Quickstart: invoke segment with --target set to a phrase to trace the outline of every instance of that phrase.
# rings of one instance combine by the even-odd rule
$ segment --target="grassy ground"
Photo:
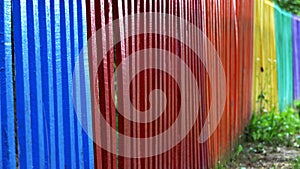
[[[274,110],[269,112],[258,113],[254,113],[251,121],[246,129],[244,134],[241,138],[241,142],[233,152],[230,158],[224,161],[219,162],[216,167],[218,169],[226,169],[233,168],[242,169],[246,168],[261,169],[300,169],[300,108],[300,104],[297,102],[293,108],[288,108],[286,111],[279,113]]]
[[[231,157],[229,160],[221,162],[217,165],[217,169],[255,169],[300,169],[300,148],[292,147],[279,146],[261,145],[263,144],[258,145],[253,143],[246,142],[241,145],[243,149],[239,154],[239,155]]]

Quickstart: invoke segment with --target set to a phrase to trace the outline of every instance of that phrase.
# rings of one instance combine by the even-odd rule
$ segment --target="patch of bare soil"
[[[228,168],[247,169],[295,169],[299,168],[295,165],[296,159],[300,157],[300,148],[290,147],[274,147],[262,145],[256,145],[252,143],[247,143],[243,144],[243,151],[236,157],[230,160],[230,162],[226,164]]]

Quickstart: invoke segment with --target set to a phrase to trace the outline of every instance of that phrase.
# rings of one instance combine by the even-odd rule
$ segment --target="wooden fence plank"
[[[274,9],[275,13],[275,21],[276,43],[276,56],[278,87],[278,93],[279,111],[283,111],[289,106],[293,104],[293,67],[293,56],[292,33],[292,14],[284,11],[279,8],[276,4]]]
[[[254,72],[253,79],[253,110],[258,111],[264,108],[269,111],[273,108],[278,108],[278,92],[277,77],[276,54],[276,45],[274,13],[274,6],[273,2],[262,0],[258,0],[260,1],[255,1],[255,15],[254,19],[255,24],[254,31],[254,58],[253,62],[254,66],[253,68]],[[258,98],[262,94],[264,95],[265,99],[269,101],[268,106],[260,102]]]
[[[0,129],[1,133],[0,137],[0,168],[16,168],[15,145],[15,136],[14,132],[15,128],[14,116],[14,112],[13,79],[13,69],[12,46],[12,18],[11,14],[12,6],[12,2],[9,0],[0,0],[0,61],[0,120]]]
[[[294,99],[296,100],[300,100],[300,62],[300,24],[300,18],[297,16],[293,16],[292,26],[293,32],[293,75],[294,81],[293,85],[294,89]]]

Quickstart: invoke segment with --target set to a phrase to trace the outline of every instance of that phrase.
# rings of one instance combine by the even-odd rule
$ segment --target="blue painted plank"
[[[79,49],[78,53],[79,53],[82,47],[82,46],[83,41],[79,39],[82,37],[82,15],[81,10],[78,10],[82,8],[81,1],[82,0],[77,0],[77,11],[78,25],[78,45]],[[84,155],[84,149],[83,147],[84,143],[82,138],[84,133],[82,132],[84,132],[82,128],[81,123],[80,125],[78,121],[77,123],[78,135],[79,136],[78,141],[78,142],[80,146],[79,151],[81,155],[80,159],[82,160],[80,164],[81,167],[79,168],[83,168],[85,167],[84,158],[83,153]],[[80,119],[81,117],[81,112],[77,112],[77,115],[80,115]],[[80,82],[80,78],[79,76],[77,82]],[[76,97],[80,99],[80,95]],[[77,84],[80,87],[81,83]],[[81,105],[81,100],[79,100],[80,104]],[[82,105],[81,107],[80,105],[81,111],[82,109]],[[80,94],[80,92],[77,93]],[[78,89],[80,90],[80,88]]]
[[[62,93],[63,113],[63,121],[64,141],[64,148],[65,168],[70,168],[71,159],[70,154],[71,154],[70,149],[70,126],[68,125],[69,121],[69,110],[68,91],[68,87],[67,66],[67,57],[71,57],[67,55],[67,50],[66,40],[67,42],[66,33],[66,28],[65,9],[65,5],[63,1],[61,1],[60,4],[60,34],[61,58],[61,67],[62,73],[61,71],[62,77],[62,91],[65,91]]]
[[[35,74],[34,74],[36,70],[35,67],[35,41],[34,36],[33,17],[32,0],[28,0],[27,2],[26,0],[26,11],[27,23],[31,23],[26,25],[27,27],[28,54],[28,61],[29,67],[23,67],[26,69],[30,68],[29,69],[29,81],[30,95],[24,96],[26,97],[30,97],[30,105],[31,131],[31,137],[32,155],[32,164],[35,168],[39,161],[39,156],[38,149],[37,144],[38,146],[38,134],[35,130],[37,126],[37,111],[36,106],[37,108],[37,103],[35,97],[32,97],[33,95],[35,96],[36,92],[35,88],[36,84],[34,79],[36,78]]]
[[[77,5],[77,1],[73,1],[71,2],[70,3],[70,7],[71,25],[73,31],[71,31],[72,47],[72,71],[74,71],[74,68],[75,60],[77,60],[79,51],[78,32],[78,22],[77,11],[78,9]],[[76,168],[80,168],[81,169],[84,167],[83,158],[82,142],[82,138],[81,127],[77,119],[77,116],[74,109],[74,115],[73,113],[74,121],[74,125],[75,135],[76,141],[75,139],[76,147],[76,153],[78,154],[76,157]],[[80,97],[76,97],[75,95],[73,102],[75,103],[73,104],[77,104],[77,107],[80,107]],[[80,84],[76,84],[75,86],[79,85]]]
[[[1,133],[0,144],[0,168],[16,168],[15,145],[15,139],[14,134],[15,130],[14,121],[14,107],[13,90],[12,55],[11,30],[11,12],[12,8],[10,0],[0,0],[0,61],[0,106],[0,129]]]
[[[94,149],[93,134],[92,110],[91,99],[91,95],[90,90],[91,92],[90,85],[89,64],[88,55],[84,55],[84,66],[85,70],[83,72],[85,73],[85,77],[86,95],[86,107],[87,117],[88,131],[88,135],[91,137],[88,137],[88,141],[89,163],[89,168],[93,169],[94,167],[94,154],[93,147]],[[84,14],[82,18],[82,34],[83,46],[84,48],[87,44],[87,28],[86,11],[86,7],[85,0],[82,0],[82,14]]]
[[[54,0],[53,5],[53,9],[54,20],[53,18],[54,24],[53,22],[54,28],[54,43],[53,48],[54,46],[55,59],[53,60],[54,70],[55,100],[55,126],[56,144],[56,155],[58,158],[56,161],[56,168],[60,168],[61,169],[65,168],[64,146],[64,140],[63,119],[63,105],[62,100],[63,102],[62,95],[63,91],[62,90],[62,71],[61,50],[61,31],[60,24],[61,26],[60,11],[60,0]]]
[[[4,1],[2,0],[0,0],[0,81],[1,82],[0,85],[0,97],[2,97],[2,92],[5,98],[4,90],[2,86],[2,85],[5,85],[5,83],[3,84],[3,81],[5,81],[5,74],[4,72],[6,67],[5,66],[5,56],[6,58],[5,52],[5,48],[6,46],[4,41],[5,37],[4,26],[4,12],[5,14],[4,7]],[[2,99],[0,99],[0,130],[1,132],[2,130],[2,124],[3,126],[6,122],[6,119],[3,117],[2,119],[2,113],[7,112],[4,110],[3,112],[2,107]],[[0,146],[0,168],[3,168],[2,148],[2,142],[4,142],[6,138],[2,136],[2,132],[1,133]],[[4,101],[3,105],[5,103]],[[3,89],[3,93],[2,91]]]
[[[57,144],[56,140],[57,136],[54,134],[56,133],[55,126],[55,100],[54,96],[56,91],[55,90],[54,82],[55,74],[54,69],[55,59],[53,58],[55,55],[55,48],[54,19],[54,1],[52,0],[46,0],[45,3],[46,26],[47,34],[47,60],[44,61],[48,63],[48,73],[47,71],[48,77],[48,86],[46,85],[44,87],[48,89],[49,107],[48,111],[46,111],[47,116],[46,114],[47,131],[49,137],[47,142],[49,155],[49,162],[50,160],[49,168],[56,168],[56,162],[58,161],[56,155],[56,144]],[[47,95],[44,97],[47,98]]]
[[[16,107],[18,123],[18,136],[19,158],[20,168],[32,168],[33,166],[32,158],[31,121],[31,103],[30,98],[29,65],[28,45],[27,16],[27,5],[26,0],[17,0],[13,1],[14,33],[14,38],[16,69]]]
[[[85,58],[81,57],[85,55],[81,55],[78,59],[79,63],[79,79],[78,83],[80,84],[79,87],[80,92],[79,93],[81,108],[82,109],[78,111],[82,111],[79,113],[81,116],[81,124],[84,129],[87,129],[87,113],[88,113],[86,109],[86,95],[85,88],[86,90],[85,82],[84,63],[84,59]],[[83,150],[84,168],[89,168],[89,156],[88,137],[86,131],[82,129],[82,134]],[[80,51],[78,52],[81,52],[83,45],[83,43],[85,39],[83,39],[83,28],[84,30],[82,23],[83,25],[82,19],[83,17],[81,8],[82,9],[83,8],[82,3],[82,1],[78,1],[78,15],[79,21],[78,19],[79,29],[79,38],[80,36],[79,43]]]
[[[74,112],[72,94],[72,65],[71,46],[71,33],[72,27],[70,27],[70,15],[69,10],[70,12],[70,7],[69,0],[65,0],[65,11],[66,24],[65,22],[66,28],[66,39],[67,45],[66,43],[67,51],[67,65],[68,85],[68,90],[69,116],[68,115],[69,119],[70,131],[70,142],[71,148],[70,146],[71,158],[71,168],[75,168],[75,163],[76,159],[75,154],[75,139],[74,132],[75,134],[74,123]]]
[[[45,2],[46,1],[39,1],[38,7],[39,9],[39,25],[40,35],[44,38],[40,38],[40,44],[41,52],[40,50],[41,60],[41,64],[44,66],[41,66],[42,78],[42,86],[43,94],[42,92],[43,101],[42,106],[43,104],[44,126],[44,138],[45,142],[44,146],[45,154],[44,153],[45,159],[44,164],[46,169],[51,168],[51,161],[55,161],[55,144],[54,140],[53,135],[51,137],[50,124],[50,118],[53,117],[53,93],[52,88],[53,90],[52,69],[52,55],[51,38],[50,15],[50,5],[49,1]],[[46,34],[46,38],[44,37]]]
[[[39,24],[38,15],[39,17],[38,6],[38,2],[31,0],[27,0],[27,22],[28,22],[27,26],[28,34],[29,63],[30,85],[30,89],[31,111],[32,142],[33,160],[33,168],[46,168],[44,163],[45,159],[44,154],[45,154],[44,145],[43,121],[44,117],[43,118],[42,103],[42,89],[41,78],[40,47],[40,43]]]
[[[24,68],[29,70],[29,81],[30,95],[24,96],[26,97],[30,97],[30,104],[31,132],[31,139],[30,137],[32,149],[32,163],[33,167],[37,167],[39,162],[39,146],[38,148],[39,143],[38,140],[39,136],[37,131],[36,130],[38,126],[37,125],[37,101],[35,96],[37,95],[36,90],[36,75],[35,73],[37,70],[35,66],[35,56],[36,58],[35,48],[39,46],[35,46],[35,32],[34,28],[33,11],[33,7],[32,0],[27,0],[26,3],[26,11],[27,27],[28,55],[28,66],[30,67],[24,67]],[[27,37],[22,37],[25,38]]]
[[[63,100],[64,112],[63,116],[64,120],[64,125],[65,157],[65,168],[74,168],[75,160],[74,152],[75,152],[74,142],[75,140],[73,136],[74,130],[74,117],[73,113],[74,113],[71,93],[72,85],[71,87],[72,81],[72,71],[71,54],[70,31],[70,27],[69,6],[69,2],[65,0],[65,1],[60,3],[61,23],[61,47],[62,69],[62,78],[63,92]]]
[[[36,164],[36,168],[45,168],[45,150],[44,146],[45,142],[44,137],[44,121],[42,93],[43,93],[42,89],[42,85],[41,64],[41,58],[42,56],[40,52],[40,48],[41,48],[40,44],[40,40],[44,38],[42,33],[41,35],[40,33],[39,26],[39,12],[38,1],[33,0],[33,13],[34,29],[35,49],[35,63],[36,73],[35,71],[36,78],[32,80],[35,80],[36,88],[36,96],[32,96],[36,99],[37,106],[36,104],[37,122],[36,131],[32,131],[38,133],[38,145],[34,145],[37,147],[35,147],[38,153],[39,153],[39,157],[37,162]],[[34,136],[33,139],[37,139]]]
[[[45,18],[40,14],[40,20],[44,22],[45,27],[41,33],[42,37],[46,35],[46,38],[42,38],[42,44],[41,45],[43,50],[43,54],[41,54],[42,58],[42,62],[43,76],[43,99],[44,111],[46,118],[45,132],[46,134],[46,147],[47,153],[46,157],[48,157],[48,168],[56,168],[56,145],[55,138],[56,140],[55,129],[54,106],[54,97],[53,62],[54,52],[55,48],[51,45],[54,43],[54,32],[51,26],[54,26],[52,22],[53,20],[50,9],[54,10],[50,6],[50,1],[44,1],[44,5],[40,5],[41,9],[40,12],[45,11]],[[52,38],[53,35],[53,40]]]
[[[82,102],[81,100],[82,108],[81,106],[83,114],[84,113],[82,116],[82,120],[85,126],[84,127],[89,130],[86,132],[90,132],[86,134],[83,130],[83,135],[84,157],[84,167],[87,168],[94,168],[94,162],[93,141],[86,135],[92,136],[92,115],[91,106],[90,81],[89,73],[88,60],[88,55],[82,55],[85,57],[80,58],[81,67],[80,69],[82,77],[80,79],[80,89],[82,93],[81,94]],[[78,9],[82,9],[78,11],[78,18],[80,18],[78,21],[79,35],[80,39],[79,42],[79,46],[80,52],[84,46],[85,48],[87,44],[87,32],[86,9],[86,5],[84,0],[78,0]]]

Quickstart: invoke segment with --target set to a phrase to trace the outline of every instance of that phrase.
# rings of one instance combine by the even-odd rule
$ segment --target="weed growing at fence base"
[[[285,111],[280,113],[274,110],[270,111],[271,112],[259,115],[254,113],[251,121],[245,131],[245,137],[246,141],[263,144],[276,146],[277,145],[291,147],[296,146],[294,147],[299,147],[300,141],[300,119],[299,114],[295,111],[299,111],[293,108],[289,108]]]
[[[297,157],[300,146],[300,102],[295,102],[294,106],[287,109],[283,112],[278,112],[275,108],[269,112],[255,112],[248,126],[247,127],[240,143],[232,153],[228,159],[224,159],[216,164],[215,168],[220,169],[249,167],[282,168],[291,168],[300,169],[300,157]],[[283,155],[285,157],[279,157]]]

